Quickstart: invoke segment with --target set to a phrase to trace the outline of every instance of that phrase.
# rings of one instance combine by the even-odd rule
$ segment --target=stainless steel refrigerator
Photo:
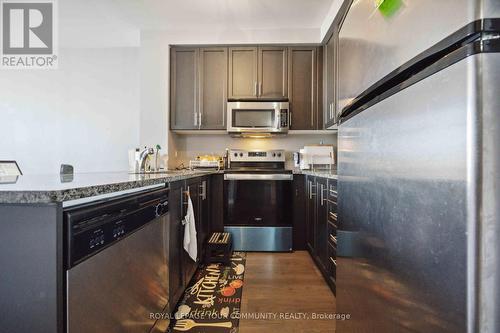
[[[337,107],[341,112],[338,136],[338,195],[337,312],[350,314],[350,320],[337,321],[337,332],[454,332],[500,332],[500,228],[498,219],[500,196],[500,18],[500,0],[408,0],[392,1],[354,0],[339,30],[337,65]]]

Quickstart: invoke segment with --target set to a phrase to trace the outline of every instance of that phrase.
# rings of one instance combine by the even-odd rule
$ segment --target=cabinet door
[[[289,91],[288,89],[291,114],[291,130],[311,130],[318,129],[317,81],[317,48],[313,47],[291,47],[289,50],[288,63],[289,61],[288,72]]]
[[[204,253],[204,245],[210,231],[210,214],[211,212],[210,207],[210,203],[209,194],[210,188],[209,177],[201,177],[199,185],[200,186],[199,203],[199,219],[198,240],[198,247],[199,257],[203,259]]]
[[[293,248],[294,251],[303,250],[307,249],[306,243],[307,243],[306,237],[307,233],[306,212],[306,198],[307,194],[305,189],[306,183],[303,175],[294,175],[293,180]]]
[[[335,54],[335,32],[334,32],[324,47],[324,83],[325,81],[324,97],[325,101],[324,106],[324,120],[327,127],[332,126],[335,122],[335,71],[336,73],[335,64],[336,57]]]
[[[198,91],[198,49],[194,48],[188,48],[176,47],[171,49],[171,84],[170,105],[171,129],[197,129],[199,120]]]
[[[315,232],[316,208],[316,186],[315,177],[310,176],[306,176],[306,191],[307,195],[306,202],[306,235],[307,245],[309,250],[313,255],[315,252]]]
[[[287,48],[281,47],[260,47],[259,50],[258,73],[259,80],[258,85],[258,97],[265,99],[284,99],[288,97],[287,76]]]
[[[227,89],[227,79],[228,57],[227,48],[202,48],[200,51],[200,80],[199,95],[200,118],[199,129],[226,129],[226,123]]]
[[[329,256],[328,255],[328,229],[327,225],[328,215],[328,207],[327,203],[328,195],[328,187],[326,178],[317,178],[317,213],[315,227],[315,248],[317,257],[320,263],[324,267],[322,267],[326,272],[326,267],[330,267],[328,265]]]
[[[238,47],[236,48],[229,48],[229,69],[228,98],[235,99],[257,98],[258,80],[257,69],[258,71],[257,60],[257,47]]]
[[[197,233],[198,238],[198,232],[201,228],[200,225],[201,221],[200,214],[200,197],[199,193],[200,189],[200,178],[193,178],[186,181],[186,191],[188,191],[193,205],[194,214]],[[187,252],[183,251],[184,274],[185,284],[186,285],[188,284],[195,272],[198,266],[200,255],[200,249],[198,248],[197,260],[193,261]],[[187,211],[187,201],[185,207],[185,214]]]
[[[173,311],[184,290],[184,276],[182,268],[183,238],[182,214],[183,210],[183,204],[182,200],[183,192],[183,183],[182,181],[170,183],[169,202],[170,223],[169,248],[169,296],[170,310]]]

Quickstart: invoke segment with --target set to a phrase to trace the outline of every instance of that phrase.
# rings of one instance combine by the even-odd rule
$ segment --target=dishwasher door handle
[[[293,180],[293,175],[291,174],[253,174],[247,173],[249,174],[225,174],[224,176],[224,180],[271,180],[286,181]]]

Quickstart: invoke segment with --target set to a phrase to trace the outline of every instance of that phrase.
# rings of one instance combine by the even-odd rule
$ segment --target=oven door
[[[228,121],[227,130],[231,133],[286,133],[289,128],[289,117],[288,102],[228,102]]]
[[[293,174],[239,173],[224,174],[224,215],[225,231],[232,233],[234,249],[238,251],[292,251],[292,216],[290,207]]]

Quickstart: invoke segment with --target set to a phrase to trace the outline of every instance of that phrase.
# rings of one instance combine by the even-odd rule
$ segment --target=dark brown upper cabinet
[[[236,47],[234,48],[229,48],[229,72],[228,97],[232,99],[252,99],[258,97],[258,51],[256,47]]]
[[[201,48],[199,55],[200,62],[199,106],[200,120],[198,125],[200,129],[226,129],[227,86],[228,53],[227,48],[219,48]]]
[[[335,87],[336,62],[335,64],[336,58],[335,51],[336,53],[335,33],[333,33],[323,47],[324,51],[324,108],[323,112],[324,116],[324,121],[327,127],[334,125],[336,122],[336,107],[335,103],[336,99],[335,93],[336,85]]]
[[[197,129],[199,120],[198,87],[198,66],[199,48],[171,48],[171,76],[170,113],[171,129]]]
[[[320,78],[321,71],[319,58],[320,48],[316,47],[290,47],[288,51],[288,91],[291,114],[291,130],[314,130],[322,128],[322,115],[319,105],[320,100],[319,95],[321,89]]]
[[[285,99],[288,97],[287,76],[287,47],[259,47],[258,52],[259,56],[258,67],[259,78],[258,87],[258,97],[264,99]]]
[[[233,99],[285,99],[288,97],[287,76],[287,47],[234,47],[229,49],[229,67],[228,98]]]
[[[225,47],[202,48],[174,47],[171,50],[171,81],[170,110],[171,129],[180,130],[196,130],[200,129],[211,130],[226,129],[227,81],[228,53]]]

